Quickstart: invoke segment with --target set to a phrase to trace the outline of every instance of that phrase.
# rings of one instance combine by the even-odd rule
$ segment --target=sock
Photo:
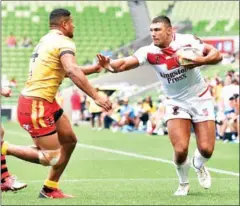
[[[46,192],[50,192],[54,189],[58,189],[59,187],[59,183],[57,182],[46,179],[44,183],[43,191],[44,190]]]
[[[210,159],[208,158],[206,158],[202,156],[197,148],[196,148],[193,159],[192,164],[193,162],[193,166],[197,169],[200,169],[204,164],[206,162]]]
[[[1,183],[5,182],[5,178],[10,176],[10,175],[8,171],[8,169],[6,163],[6,159],[4,155],[1,155]]]
[[[189,183],[188,178],[188,174],[190,167],[190,162],[188,157],[187,157],[184,163],[183,163],[179,165],[174,162],[176,168],[177,176],[178,174],[180,184]]]
[[[2,141],[1,144],[1,153],[2,155],[6,155],[8,147],[8,142],[4,141]]]

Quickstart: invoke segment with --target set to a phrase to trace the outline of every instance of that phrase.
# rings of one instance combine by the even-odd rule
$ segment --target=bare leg
[[[38,151],[40,151],[36,148],[35,148],[28,146],[21,146],[10,144],[8,144],[8,147],[6,155],[11,155],[23,160],[38,164],[40,164],[39,158],[38,154],[39,155]]]
[[[102,127],[102,123],[101,116],[100,114],[98,117],[98,128],[101,128]]]
[[[175,161],[177,164],[181,164],[182,163],[186,160],[188,153],[188,148],[190,137],[191,124],[191,120],[185,119],[173,119],[168,121],[167,125],[169,133],[169,137],[174,148],[175,157]]]
[[[168,121],[167,125],[168,127],[169,137],[174,148],[175,158],[174,156],[174,161],[177,174],[179,178],[179,186],[177,190],[177,191],[173,194],[178,196],[181,195],[187,195],[189,190],[189,185],[188,174],[190,167],[190,162],[188,156],[188,148],[190,137],[191,124],[191,120],[187,119],[173,119]]]
[[[213,151],[214,151],[215,139],[215,122],[213,121],[203,121],[205,122],[194,123],[194,128],[196,136],[197,144],[197,148],[195,151],[194,156],[192,160],[192,164],[195,169],[196,173],[197,171],[198,179],[200,184],[203,188],[207,189],[211,187],[211,177],[206,167],[204,167],[204,163],[206,163],[212,155]]]
[[[93,129],[95,125],[95,117],[94,119],[93,114],[91,114],[91,125]]]
[[[48,137],[43,137],[35,140],[36,145],[42,149],[45,150],[55,150],[60,148],[61,156],[59,162],[54,166],[52,166],[49,174],[48,179],[55,182],[58,182],[67,164],[76,145],[77,140],[75,135],[71,127],[70,121],[69,120],[65,114],[63,114],[56,124],[57,130],[57,135],[51,137],[51,141]]]
[[[214,149],[215,141],[215,122],[213,121],[206,121],[202,122],[196,123],[193,124],[196,136],[197,144],[198,149],[202,156],[206,158],[210,158],[212,155]]]

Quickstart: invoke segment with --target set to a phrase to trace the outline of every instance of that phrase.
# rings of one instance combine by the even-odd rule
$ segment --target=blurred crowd
[[[30,38],[27,36],[23,36],[22,39],[20,39],[19,43],[18,41],[14,34],[11,32],[7,38],[6,40],[6,44],[8,48],[15,48],[19,47],[24,48],[32,47],[33,45],[31,38]]]
[[[163,103],[165,96],[160,94],[154,102],[150,95],[136,101],[131,101],[126,97],[114,100],[113,100],[113,107],[111,111],[107,112],[103,111],[100,107],[96,105],[92,99],[85,96],[85,95],[78,93],[78,90],[74,90],[71,98],[72,112],[72,121],[75,126],[78,126],[79,121],[90,121],[92,129],[95,130],[109,129],[115,132],[119,131],[124,132],[132,132],[145,133],[149,135],[162,135],[168,133],[164,119],[165,113],[165,108]],[[232,70],[229,70],[222,78],[219,74],[212,78],[206,78],[207,83],[209,84],[209,88],[215,101],[216,129],[216,138],[225,142],[239,142],[239,73]],[[98,91],[102,95],[107,95],[102,91]]]
[[[211,79],[206,77],[206,81],[210,84],[210,90],[215,100],[216,127],[217,131],[217,139],[221,139],[225,142],[229,141],[234,142],[239,142],[239,79],[239,72],[235,72],[234,70],[229,70],[222,79],[219,75],[217,75]]]

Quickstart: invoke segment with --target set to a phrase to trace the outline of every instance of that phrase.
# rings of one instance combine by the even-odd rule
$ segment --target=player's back
[[[35,48],[29,63],[29,75],[22,93],[24,96],[28,96],[39,97],[47,100],[52,103],[56,95],[58,89],[61,83],[65,76],[65,72],[61,64],[60,59],[61,55],[63,55],[65,51],[75,54],[75,50],[76,50],[74,42],[69,38],[63,35],[61,31],[57,30],[51,30],[49,33],[42,37],[39,43]]]

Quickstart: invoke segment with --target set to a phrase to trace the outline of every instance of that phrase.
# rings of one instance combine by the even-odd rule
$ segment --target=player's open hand
[[[110,63],[110,58],[106,56],[104,56],[101,54],[97,54],[98,62],[98,64],[102,66],[104,68],[111,72],[113,72],[115,71],[111,68]]]
[[[98,97],[94,100],[96,104],[103,108],[105,111],[108,111],[112,109],[112,104],[108,98],[109,97],[103,96],[98,95]]]
[[[99,53],[98,55],[97,53],[98,63],[98,64],[102,66],[104,68],[108,67],[108,66],[110,62],[110,58]]]
[[[11,89],[8,87],[3,87],[1,90],[1,95],[6,97],[10,97],[12,93]]]

